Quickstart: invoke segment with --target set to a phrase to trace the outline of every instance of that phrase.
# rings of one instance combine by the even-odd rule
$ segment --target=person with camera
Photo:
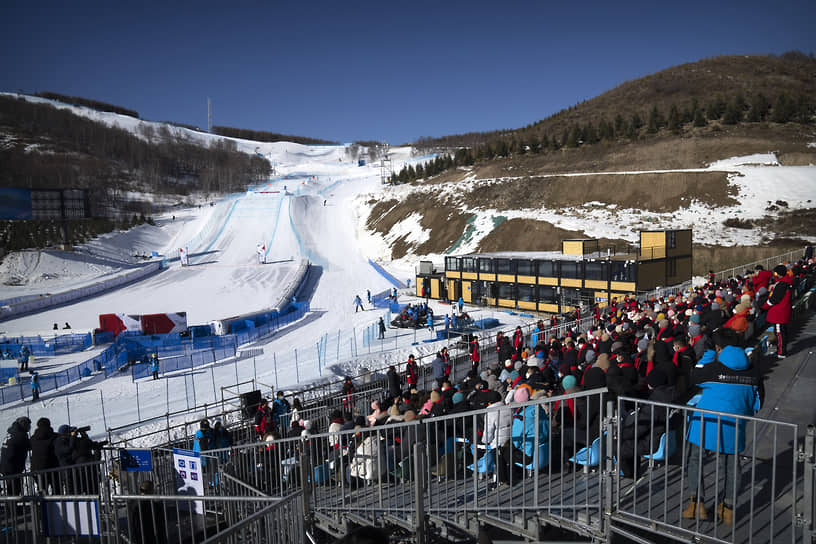
[[[78,492],[81,494],[98,494],[100,477],[99,472],[99,468],[95,463],[101,459],[101,449],[108,441],[97,442],[90,439],[87,433],[90,429],[90,425],[73,429],[74,440],[72,452],[72,460],[79,473],[79,487]]]

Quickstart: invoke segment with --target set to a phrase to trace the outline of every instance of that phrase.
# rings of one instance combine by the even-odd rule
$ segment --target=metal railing
[[[627,397],[611,402],[606,389],[458,412],[407,422],[397,421],[348,430],[305,435],[202,452],[204,495],[177,496],[173,450],[153,449],[151,472],[124,473],[109,449],[101,462],[1,478],[0,518],[20,534],[41,535],[50,526],[43,518],[85,520],[83,527],[107,541],[133,537],[133,520],[150,516],[162,532],[156,541],[175,541],[187,533],[194,542],[237,542],[240,538],[275,542],[269,528],[305,536],[304,525],[343,527],[346,523],[394,524],[423,536],[429,519],[475,533],[479,524],[490,524],[533,539],[543,525],[556,525],[598,540],[608,540],[611,533],[630,534],[635,531],[709,542],[808,542],[813,534],[816,428],[810,427],[803,439],[797,425]],[[697,432],[690,422],[702,416],[717,446],[708,450],[691,445]],[[693,489],[694,496],[707,498],[705,515],[683,515]],[[134,493],[144,479],[155,481],[157,495],[135,497]],[[721,495],[732,498],[730,520],[717,510]]]
[[[780,255],[763,259],[721,271],[715,273],[715,281],[723,281],[729,278],[741,275],[748,271],[753,275],[756,265],[762,265],[766,270],[770,270],[778,264],[789,262],[793,262],[804,257],[805,248],[800,248]]]
[[[808,508],[802,489],[800,449],[804,446],[797,425],[714,411],[627,398],[618,398],[615,457],[632,473],[630,478],[618,478],[614,492],[615,516],[624,523],[653,526],[661,531],[686,539],[735,543],[750,542],[802,542],[800,518]],[[696,499],[701,505],[688,511],[689,503]],[[725,506],[731,513],[722,513]]]

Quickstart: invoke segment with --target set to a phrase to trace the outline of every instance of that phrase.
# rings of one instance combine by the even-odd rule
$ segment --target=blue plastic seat
[[[576,452],[574,456],[570,458],[571,462],[588,467],[594,467],[600,465],[601,455],[601,441],[602,437],[598,437],[592,442],[591,446],[583,448]]]
[[[541,470],[549,464],[549,458],[548,443],[543,443],[538,445],[538,469]],[[529,471],[533,471],[535,469],[534,460],[532,460],[527,464],[525,465],[520,462],[514,462],[515,466],[523,468]]]
[[[650,465],[655,461],[665,461],[673,455],[676,449],[676,434],[672,429],[667,433],[663,433],[660,438],[657,450],[651,454],[642,455],[643,459],[650,459]]]

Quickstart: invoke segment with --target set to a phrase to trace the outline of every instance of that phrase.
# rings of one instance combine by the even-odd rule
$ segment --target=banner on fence
[[[166,313],[141,315],[141,329],[144,334],[161,334],[180,333],[187,330],[187,316],[186,312],[177,312],[171,313]]]
[[[204,492],[203,481],[203,472],[201,464],[201,460],[199,452],[173,448],[173,455],[175,470],[178,476],[177,482],[177,494],[189,496],[203,496]],[[203,501],[194,501],[194,508],[195,512],[203,515],[204,511]]]
[[[43,528],[46,537],[73,536],[100,536],[98,500],[76,501],[42,500]]]
[[[113,332],[114,336],[118,336],[122,331],[131,331],[140,332],[142,328],[140,315],[129,315],[121,313],[115,314],[99,314],[100,330]]]
[[[144,471],[148,472],[153,470],[152,464],[151,451],[143,449],[126,449],[122,448],[120,451],[120,466],[122,471],[129,472],[140,472]]]

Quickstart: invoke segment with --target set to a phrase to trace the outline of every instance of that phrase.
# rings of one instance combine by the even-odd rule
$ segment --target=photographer
[[[101,448],[108,442],[95,442],[88,437],[87,433],[90,429],[90,425],[72,430],[74,440],[72,454],[72,460],[75,465],[80,465],[75,468],[79,473],[79,494],[98,494],[100,474],[97,465],[90,465],[101,459]]]

